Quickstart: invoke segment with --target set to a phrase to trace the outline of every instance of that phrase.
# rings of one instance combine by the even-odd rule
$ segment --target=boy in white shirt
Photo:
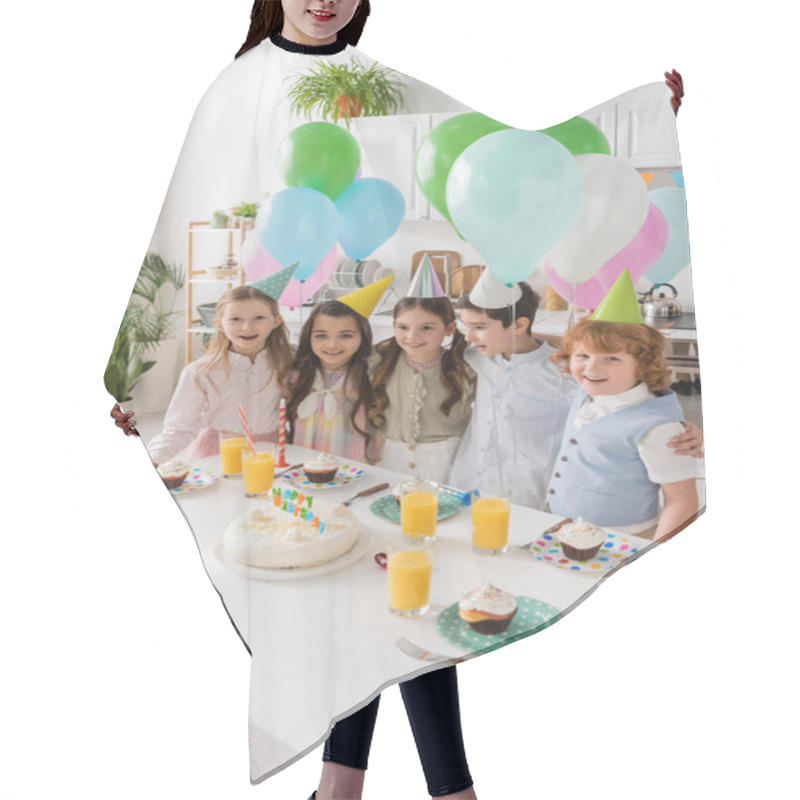
[[[476,395],[472,417],[455,458],[450,475],[450,483],[459,488],[472,490],[483,486],[498,485],[511,489],[511,502],[544,510],[547,487],[559,449],[568,413],[578,386],[560,372],[551,359],[553,349],[546,342],[533,336],[532,326],[540,298],[525,281],[507,287],[486,269],[470,295],[459,302],[460,318],[468,344],[465,359],[478,375]],[[702,435],[694,426],[688,425],[686,432],[672,439],[668,445],[678,454],[699,456],[702,451]]]

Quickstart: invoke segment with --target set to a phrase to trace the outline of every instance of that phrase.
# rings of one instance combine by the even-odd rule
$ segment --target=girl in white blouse
[[[292,363],[287,331],[275,300],[252,286],[242,286],[227,290],[217,304],[216,334],[207,354],[183,369],[166,414],[162,431],[150,444],[149,453],[155,465],[168,461],[189,445],[186,460],[190,461],[218,453],[220,437],[241,434],[241,424],[236,407],[241,404],[255,440],[273,440],[277,432],[280,399],[287,396],[287,377]]]

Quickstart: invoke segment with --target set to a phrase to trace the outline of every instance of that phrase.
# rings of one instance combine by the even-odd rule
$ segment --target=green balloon
[[[606,137],[600,129],[592,123],[578,116],[564,122],[539,131],[539,132],[547,135],[559,142],[575,156],[583,154],[596,153],[608,155],[612,155],[610,145]]]
[[[279,145],[277,156],[277,168],[288,187],[303,187],[317,190],[335,201],[355,179],[361,162],[360,150],[356,139],[345,129],[328,122],[314,122],[299,126],[290,132]]]
[[[434,207],[452,223],[446,200],[446,189],[447,181],[452,165],[465,149],[484,136],[511,127],[477,112],[470,112],[453,117],[438,125],[423,141],[417,153],[415,170],[417,183],[425,196]]]

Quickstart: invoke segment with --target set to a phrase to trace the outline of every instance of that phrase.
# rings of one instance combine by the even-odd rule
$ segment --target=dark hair
[[[541,299],[539,295],[525,282],[519,282],[518,285],[522,291],[522,295],[515,305],[502,308],[482,308],[472,303],[466,294],[457,301],[457,308],[481,312],[491,319],[500,321],[504,328],[509,328],[514,320],[524,317],[529,321],[526,332],[530,334],[533,321]]]
[[[245,41],[236,54],[237,59],[242,55],[259,44],[265,39],[275,34],[280,34],[283,28],[284,20],[283,10],[280,0],[254,0],[253,6],[250,17],[250,27]],[[337,38],[353,46],[357,45],[370,12],[370,0],[361,0],[351,21],[338,32]]]
[[[293,440],[294,424],[299,406],[311,392],[317,372],[321,367],[318,357],[314,354],[311,344],[311,340],[315,319],[321,315],[336,317],[351,317],[355,322],[361,335],[361,344],[347,364],[344,387],[346,391],[349,385],[356,388],[358,398],[350,416],[351,426],[369,442],[371,437],[369,430],[362,430],[355,421],[361,407],[368,411],[372,403],[372,396],[368,370],[368,361],[372,348],[372,335],[369,322],[349,306],[333,299],[316,305],[302,327],[292,369],[297,373],[291,388],[291,395],[286,408],[289,431],[289,441]]]
[[[473,384],[474,380],[464,359],[466,341],[462,333],[456,329],[450,347],[445,350],[442,356],[440,375],[442,383],[451,391],[440,406],[441,412],[447,416],[464,395],[465,389]],[[394,372],[403,349],[393,337],[379,343],[375,349],[381,358],[377,366],[372,384],[374,400],[369,416],[374,425],[379,428],[384,426],[386,421],[384,412],[389,405],[386,384]],[[395,304],[393,316],[396,321],[399,314],[411,309],[418,308],[438,316],[446,327],[456,321],[452,304],[448,298],[423,298],[403,297]]]

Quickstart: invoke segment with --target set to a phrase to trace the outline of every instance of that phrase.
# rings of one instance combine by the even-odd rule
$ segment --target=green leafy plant
[[[392,71],[377,64],[366,67],[353,58],[349,63],[333,63],[320,60],[309,73],[298,77],[288,94],[293,111],[309,118],[316,109],[324,119],[336,120],[343,118],[348,126],[352,117],[362,116],[381,116],[395,113],[403,105],[403,91],[405,87],[401,80],[394,78]]]
[[[243,202],[231,209],[231,213],[236,216],[248,218],[255,218],[258,212],[259,204],[257,203],[247,203]]]
[[[148,253],[145,257],[122,321],[104,375],[104,382],[107,390],[119,403],[130,400],[132,391],[141,378],[157,362],[145,359],[145,355],[160,345],[170,334],[174,328],[176,318],[181,312],[173,310],[178,292],[184,285],[183,269],[175,265],[167,265],[157,253]],[[163,289],[172,289],[171,297],[165,300]]]

